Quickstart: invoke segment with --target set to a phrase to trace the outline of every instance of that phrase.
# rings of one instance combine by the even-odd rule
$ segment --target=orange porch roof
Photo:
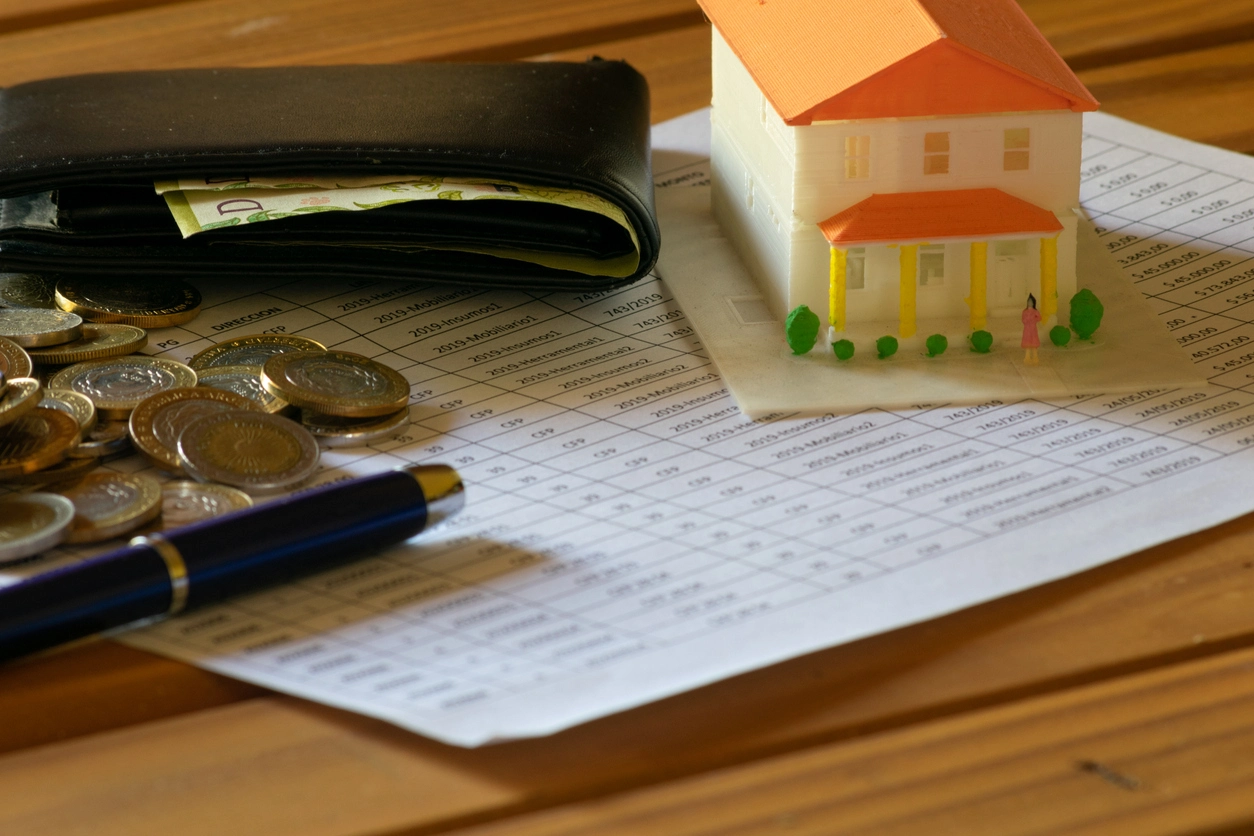
[[[782,118],[790,125],[807,125],[814,121],[894,117],[934,116],[1055,109],[1096,110],[1097,103],[1013,0],[697,0]]]
[[[980,189],[884,194],[876,194],[819,223],[818,227],[831,245],[839,247],[905,242],[933,242],[946,239],[974,239],[1022,235],[1052,235],[1062,230],[1062,225],[1052,212],[993,188]]]

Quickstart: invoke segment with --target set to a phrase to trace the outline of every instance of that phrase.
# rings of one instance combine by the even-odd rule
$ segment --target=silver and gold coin
[[[66,534],[66,541],[73,543],[95,542],[112,538],[129,532],[156,518],[162,511],[162,493],[160,483],[155,479],[144,474],[123,474],[107,472],[96,472],[88,475],[77,485],[62,493],[74,504],[75,516]]]
[[[329,415],[362,418],[394,414],[408,405],[409,384],[398,372],[365,356],[340,351],[279,354],[267,360],[263,367],[262,384],[266,391],[296,406]]]
[[[0,370],[7,378],[29,377],[33,370],[33,364],[25,350],[14,342],[6,338],[0,337]]]
[[[95,427],[97,420],[96,410],[92,401],[80,393],[66,389],[42,389],[41,399],[38,403],[38,407],[53,409],[63,412],[75,418],[84,437]]]
[[[0,308],[0,335],[24,348],[55,345],[77,340],[82,336],[83,320],[79,315],[65,311],[28,308]]]
[[[77,421],[58,410],[34,408],[30,413],[0,429],[0,480],[31,473],[53,466],[65,459],[70,449],[76,445],[81,437]]]
[[[146,280],[130,278],[124,281],[113,279],[73,279],[63,278],[57,282],[55,293],[56,304],[64,310],[75,312],[90,322],[121,323],[147,328],[169,327],[191,321],[199,312],[202,299],[198,290],[185,282],[170,279]]]
[[[3,395],[0,399],[0,427],[11,424],[32,412],[38,405],[41,399],[42,388],[38,380],[24,377],[9,379]]]
[[[381,418],[353,419],[326,415],[308,410],[301,411],[301,422],[322,446],[334,448],[362,446],[396,436],[404,431],[410,424],[409,410],[407,408]]]
[[[288,402],[271,394],[264,389],[261,382],[262,367],[258,365],[229,365],[210,367],[198,370],[198,386],[233,392],[248,398],[258,404],[262,410],[271,413],[277,413],[289,408]]]
[[[176,388],[196,386],[196,373],[185,365],[176,361],[144,355],[131,355],[124,357],[87,361],[69,366],[56,373],[49,382],[51,388],[70,389],[91,398],[101,419],[118,420],[127,418],[132,410],[144,399],[160,392]]]
[[[307,430],[287,418],[262,412],[228,411],[202,417],[184,430],[178,441],[180,464],[185,471],[199,482],[216,482],[237,487],[251,494],[271,493],[293,487],[311,476],[317,468],[319,453],[317,442]]]
[[[67,454],[70,458],[84,458],[96,460],[107,460],[130,454],[133,450],[127,421],[106,421],[97,423],[76,446],[70,449]]]
[[[178,454],[178,439],[187,426],[204,416],[228,410],[260,411],[260,407],[247,398],[236,393],[210,388],[193,387],[174,389],[159,393],[142,401],[129,416],[129,430],[132,442],[137,449],[156,466],[176,475],[183,473]]]
[[[58,495],[46,493],[29,493],[22,495],[10,496],[0,500],[0,561],[8,562],[33,556],[56,546],[62,542],[74,516],[74,506],[67,498]]]
[[[314,340],[294,335],[268,334],[258,334],[238,337],[215,345],[198,353],[188,361],[188,365],[199,372],[203,369],[221,366],[250,365],[261,366],[271,357],[282,353],[301,352],[326,352],[326,347]]]
[[[180,480],[166,483],[162,488],[162,505],[161,530],[170,530],[254,506],[253,501],[248,494],[238,489],[218,484]]]
[[[10,273],[0,273],[0,306],[11,308],[24,308],[57,309],[54,294],[54,283],[44,276],[32,274]]]
[[[122,356],[137,352],[147,344],[147,333],[144,329],[131,325],[103,323],[85,323],[79,339],[59,345],[31,349],[27,352],[32,362],[39,365],[63,365],[91,360]]]

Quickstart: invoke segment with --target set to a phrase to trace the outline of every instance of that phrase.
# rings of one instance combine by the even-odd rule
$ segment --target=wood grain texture
[[[1196,662],[840,744],[835,744],[659,787],[458,832],[462,836],[545,836],[665,834],[683,836],[767,833],[913,835],[922,834],[1165,834],[1254,825],[1254,649]]]
[[[1217,3],[1212,0],[1090,0],[1080,3],[1075,0],[1019,0],[1021,6],[1055,48],[1076,71],[1254,39],[1254,3],[1238,0]]]
[[[1080,77],[1102,104],[1103,110],[1172,134],[1246,153],[1254,153],[1254,121],[1247,117],[1254,112],[1254,43],[1253,39],[1226,46],[1200,50],[1081,72]]]
[[[709,68],[710,64],[711,37],[709,24],[700,24],[662,33],[592,45],[536,57],[532,60],[583,61],[593,54],[608,59],[626,60],[646,76],[650,86],[652,123],[657,123],[709,105],[712,92]]]
[[[419,4],[406,0],[363,0],[349,4],[338,0],[199,0],[14,33],[5,37],[0,52],[0,86],[45,77],[97,71],[212,66],[405,62],[420,60],[505,60],[696,24],[702,18],[691,0],[545,0],[509,5],[491,0],[433,0]]]

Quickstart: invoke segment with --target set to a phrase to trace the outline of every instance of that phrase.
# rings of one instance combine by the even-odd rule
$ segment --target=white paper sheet
[[[182,359],[215,340],[272,327],[378,357],[400,369],[414,384],[413,428],[404,439],[326,455],[321,480],[413,462],[444,461],[460,468],[469,486],[467,513],[416,542],[343,568],[129,634],[125,641],[266,686],[374,716],[464,747],[551,732],[790,657],[932,617],[1078,571],[1254,509],[1254,184],[1254,160],[1202,147],[1099,115],[1087,120],[1084,196],[1106,246],[1140,279],[1139,286],[1216,384],[1208,389],[855,414],[753,423],[740,414],[662,282],[651,280],[608,294],[528,294],[400,284],[292,282],[259,290],[252,282],[206,287],[205,313],[184,328],[155,333],[149,349]],[[700,182],[685,169],[701,146],[701,115],[657,130],[658,145],[681,149],[658,157],[658,181]]]

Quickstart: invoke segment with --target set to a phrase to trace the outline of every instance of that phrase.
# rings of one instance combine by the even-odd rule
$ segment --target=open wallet
[[[649,156],[649,106],[646,80],[626,63],[593,59],[587,63],[429,64],[175,70],[92,74],[29,82],[0,90],[0,271],[76,276],[161,277],[233,276],[410,279],[530,289],[604,290],[632,282],[651,270],[659,247]]]

